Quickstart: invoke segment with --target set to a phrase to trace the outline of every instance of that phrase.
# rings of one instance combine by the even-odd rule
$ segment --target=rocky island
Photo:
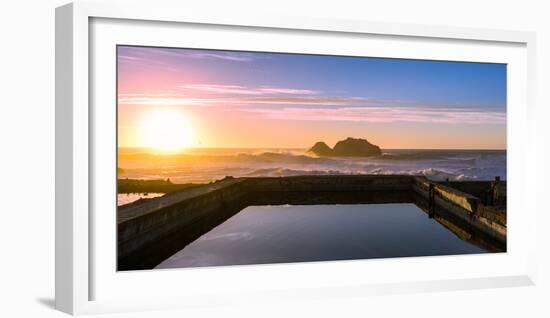
[[[325,142],[318,142],[312,147],[307,151],[318,156],[327,157],[361,157],[378,156],[382,154],[380,147],[376,145],[372,144],[365,139],[348,137],[347,139],[338,141],[332,150]]]

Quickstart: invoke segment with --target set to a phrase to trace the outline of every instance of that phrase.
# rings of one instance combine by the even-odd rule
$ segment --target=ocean
[[[267,176],[271,177],[305,175],[364,174],[396,174],[421,175],[435,181],[452,180],[493,180],[497,175],[504,181],[506,177],[506,150],[427,150],[385,149],[380,157],[317,157],[307,153],[307,149],[192,149],[180,154],[164,155],[152,154],[139,149],[119,148],[118,165],[122,170],[118,178],[145,179],[169,179],[174,183],[206,183],[221,179],[227,176],[246,177]]]

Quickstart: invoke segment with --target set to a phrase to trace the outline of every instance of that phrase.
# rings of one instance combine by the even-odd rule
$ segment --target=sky
[[[506,64],[474,63],[298,54],[119,46],[117,50],[118,83],[118,147],[154,147],[162,144],[160,140],[171,140],[173,146],[225,148],[307,148],[319,141],[325,141],[330,146],[347,137],[363,138],[386,149],[506,149]]]

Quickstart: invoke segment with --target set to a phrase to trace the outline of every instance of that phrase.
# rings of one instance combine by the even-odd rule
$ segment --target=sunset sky
[[[463,149],[506,149],[506,66],[502,64],[488,64],[292,54],[239,52],[118,46],[118,127],[119,147],[186,148],[191,147],[264,148],[307,148],[320,140],[332,147],[336,141],[350,137],[365,138],[382,148]]]

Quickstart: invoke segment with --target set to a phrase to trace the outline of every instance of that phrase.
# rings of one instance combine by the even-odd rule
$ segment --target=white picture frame
[[[535,229],[536,209],[526,190],[526,185],[535,184],[535,125],[534,106],[535,34],[528,32],[476,29],[359,21],[303,19],[280,16],[214,15],[210,12],[192,11],[185,4],[160,7],[141,4],[125,6],[113,1],[108,4],[77,2],[56,9],[56,304],[56,308],[67,313],[78,314],[177,307],[182,308],[219,303],[257,302],[332,298],[360,295],[403,293],[417,291],[449,290],[530,285],[534,283],[536,258]],[[124,39],[124,44],[170,45],[177,46],[185,42],[174,42],[174,32],[181,32],[181,27],[188,27],[189,41],[213,41],[218,33],[230,28],[237,39],[240,32],[264,33],[274,37],[296,37],[287,44],[286,50],[304,51],[309,49],[298,45],[300,36],[315,38],[348,41],[393,41],[396,49],[406,43],[408,48],[400,51],[399,57],[509,63],[508,126],[509,168],[509,204],[510,239],[508,252],[501,255],[478,255],[380,260],[268,265],[121,273],[111,266],[113,246],[109,253],[102,247],[112,243],[109,239],[99,239],[93,234],[99,229],[113,233],[115,225],[108,229],[108,218],[91,213],[99,206],[109,206],[110,202],[98,199],[107,179],[114,176],[116,166],[111,167],[105,157],[113,145],[102,142],[112,130],[106,128],[102,135],[94,128],[98,120],[112,128],[113,120],[109,116],[110,106],[94,107],[98,101],[115,102],[110,93],[94,94],[101,77],[103,85],[113,85],[112,59],[102,57],[102,50]],[[254,41],[254,47],[242,42],[232,48],[220,41],[211,48],[225,48],[277,50],[276,41]],[[155,288],[167,282],[182,280],[194,288],[174,293],[169,287],[163,294]],[[143,290],[157,290],[138,299],[135,293],[137,282]],[[379,51],[367,51],[376,56],[386,57],[392,54],[387,48]],[[360,55],[366,52],[352,45],[347,53]],[[311,53],[326,49],[320,45],[311,47]],[[440,50],[426,51],[426,45],[439,46]],[[154,37],[146,30],[155,24]],[[448,46],[456,46],[460,49],[452,53]],[[208,37],[201,31],[203,27],[208,28]],[[210,47],[207,42],[202,42],[201,48]],[[327,49],[326,53],[339,53]],[[320,272],[325,278],[319,281]]]

